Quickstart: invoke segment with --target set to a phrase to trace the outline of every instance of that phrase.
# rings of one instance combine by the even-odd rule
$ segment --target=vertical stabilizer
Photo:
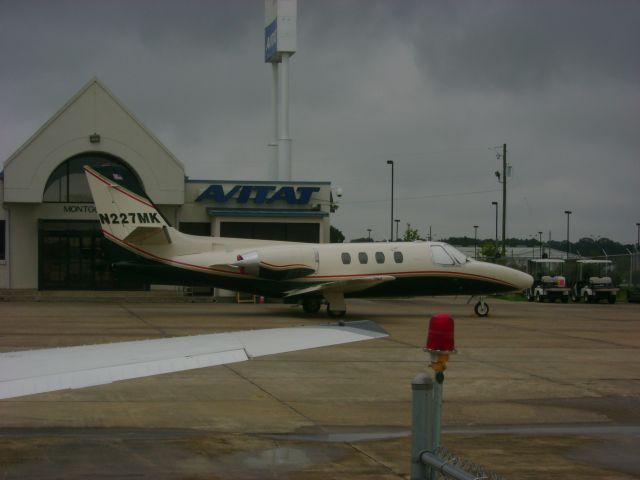
[[[135,193],[120,184],[124,180],[123,175],[116,171],[100,172],[86,165],[84,168],[102,229],[103,233],[111,240],[123,242],[128,239],[139,237],[142,231],[150,232],[167,230],[168,224],[149,198],[141,193]]]

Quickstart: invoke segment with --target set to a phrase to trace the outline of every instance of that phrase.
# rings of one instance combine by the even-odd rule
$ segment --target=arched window
[[[67,160],[60,164],[53,172],[49,178],[46,185],[43,196],[43,202],[52,203],[93,203],[87,180],[82,166],[101,166],[108,165],[121,167],[131,172],[131,177],[135,179],[142,190],[142,186],[139,178],[131,168],[122,161],[110,155],[101,153],[83,153]]]

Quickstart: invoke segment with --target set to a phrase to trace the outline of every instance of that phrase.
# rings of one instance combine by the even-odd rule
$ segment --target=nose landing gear
[[[489,305],[485,302],[484,297],[479,297],[479,301],[475,304],[474,309],[475,314],[480,317],[485,317],[488,315],[490,308],[489,310]]]

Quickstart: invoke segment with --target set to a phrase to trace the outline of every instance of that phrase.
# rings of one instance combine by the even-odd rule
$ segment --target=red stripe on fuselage
[[[84,170],[93,176],[97,179],[111,188],[113,188],[132,199],[137,201],[147,206],[155,209],[156,207],[152,204],[148,202],[144,199],[122,188],[118,184],[113,184],[105,179],[104,177],[89,170]]]
[[[475,274],[460,272],[434,271],[409,271],[405,272],[392,272],[365,274],[333,275],[315,276],[301,277],[310,280],[320,279],[327,280],[346,278],[367,278],[373,276],[382,276],[386,275],[390,276],[397,275],[407,276],[411,275],[416,276],[456,276],[466,278],[470,277],[504,285],[516,289],[514,285],[491,277]],[[214,272],[229,275],[244,275],[243,273],[216,269],[215,268],[202,266],[165,258],[155,255],[118,238],[108,232],[103,230],[105,235],[129,248],[134,250],[143,255],[164,263],[180,265],[194,269],[202,270],[208,272]]]
[[[242,275],[242,273],[230,271],[221,270],[210,267],[202,266],[165,258],[156,255],[139,248],[132,244],[124,241],[104,230],[102,230],[103,234],[109,237],[113,240],[139,253],[144,256],[149,257],[163,263],[168,263],[180,265],[187,267],[210,272],[217,272],[232,275]]]

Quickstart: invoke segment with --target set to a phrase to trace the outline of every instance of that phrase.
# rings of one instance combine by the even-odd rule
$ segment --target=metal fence
[[[568,284],[572,284],[578,280],[578,265],[577,260],[584,260],[588,259],[601,260],[611,260],[611,267],[606,276],[611,277],[614,284],[624,288],[640,288],[640,253],[636,252],[628,252],[630,253],[619,255],[606,255],[595,257],[582,257],[572,256],[565,262],[564,269],[564,274],[567,279]],[[534,258],[541,258],[539,256],[533,257],[530,255],[523,255],[519,256],[507,256],[498,260],[497,263],[521,270],[526,272],[528,260]]]

